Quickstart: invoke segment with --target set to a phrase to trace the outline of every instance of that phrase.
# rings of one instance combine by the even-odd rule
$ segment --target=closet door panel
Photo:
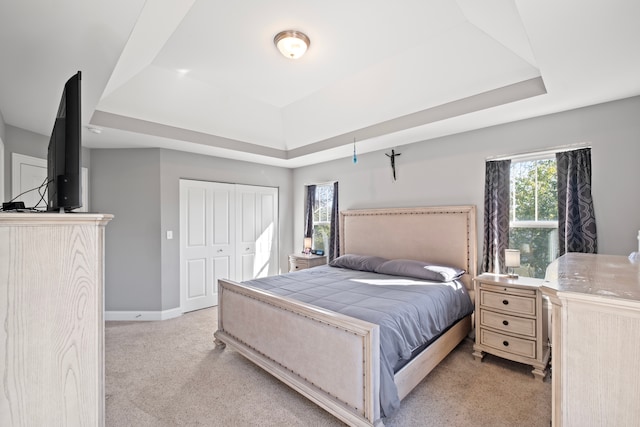
[[[261,231],[256,242],[256,263],[260,266],[259,277],[278,274],[277,239],[277,232],[276,234],[278,220],[277,215],[277,192],[260,193],[260,213],[258,229]]]
[[[277,202],[278,188],[238,185],[236,194],[238,202],[237,209],[242,225],[239,226],[238,243],[238,274],[241,280],[249,280],[255,278],[278,274],[277,215],[278,206]]]
[[[217,305],[217,282],[220,277],[235,280],[235,270],[229,267],[235,264],[235,237],[233,232],[235,225],[235,185],[187,180],[180,180],[181,280],[180,286],[182,311],[187,312]]]

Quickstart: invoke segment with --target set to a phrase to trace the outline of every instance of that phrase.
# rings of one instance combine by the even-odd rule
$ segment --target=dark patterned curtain
[[[330,261],[340,256],[339,239],[339,226],[338,189],[338,182],[334,182],[333,187],[333,201],[331,213],[330,235],[329,242],[329,261]]]
[[[560,256],[568,252],[597,253],[597,238],[596,225],[591,188],[591,159],[590,148],[556,153],[558,181],[558,217],[559,251]]]
[[[483,258],[481,268],[483,272],[498,273],[505,271],[504,264],[505,259],[504,250],[509,246],[509,210],[510,188],[510,169],[511,159],[501,161],[490,161],[486,162],[484,216],[484,235]]]
[[[306,187],[307,189],[306,199],[305,214],[305,228],[304,237],[313,237],[313,216],[315,201],[316,185],[310,185]]]

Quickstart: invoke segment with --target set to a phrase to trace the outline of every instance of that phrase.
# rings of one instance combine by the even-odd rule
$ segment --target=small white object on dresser
[[[550,356],[547,321],[548,317],[540,288],[544,280],[526,277],[512,278],[505,275],[500,275],[484,273],[474,279],[475,285],[476,306],[475,311],[476,335],[473,355],[478,361],[483,358],[485,352],[514,361],[531,365],[534,377],[544,381]]]
[[[292,272],[322,265],[325,265],[327,262],[327,257],[323,255],[306,254],[302,253],[303,254],[290,254],[289,256],[290,268],[289,272]]]

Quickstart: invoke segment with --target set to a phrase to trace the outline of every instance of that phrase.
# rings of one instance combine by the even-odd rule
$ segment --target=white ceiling
[[[640,3],[636,0],[454,0],[406,0],[399,2],[376,0],[326,0],[321,2],[182,0],[70,0],[54,2],[42,0],[0,0],[0,110],[7,124],[46,135],[50,134],[64,82],[79,69],[83,74],[83,123],[103,129],[101,135],[83,131],[84,144],[91,148],[162,147],[280,166],[296,167],[352,155],[354,138],[360,153],[387,148],[507,122],[628,97],[640,94]],[[283,58],[273,44],[273,36],[285,28],[304,31],[312,41],[306,55],[297,61]]]

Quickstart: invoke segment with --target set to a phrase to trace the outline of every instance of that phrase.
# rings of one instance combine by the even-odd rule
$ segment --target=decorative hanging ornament
[[[356,148],[356,144],[355,139],[354,137],[353,148],[353,156],[352,160],[354,164],[356,164],[358,160],[357,157]]]

